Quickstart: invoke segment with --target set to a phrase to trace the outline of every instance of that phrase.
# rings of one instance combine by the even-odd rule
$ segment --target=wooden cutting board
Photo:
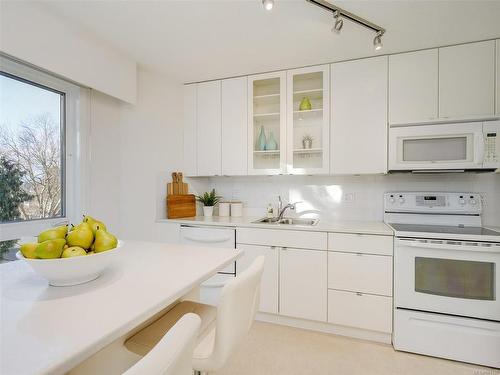
[[[192,217],[196,216],[196,202],[194,194],[187,194],[185,195],[171,195],[167,196],[167,218],[171,219],[188,217]]]

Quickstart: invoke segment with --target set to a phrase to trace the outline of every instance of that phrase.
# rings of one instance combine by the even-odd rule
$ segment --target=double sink
[[[264,218],[257,220],[252,223],[259,224],[280,225],[301,226],[313,226],[318,225],[319,219],[294,218],[284,218],[280,219],[276,218]]]

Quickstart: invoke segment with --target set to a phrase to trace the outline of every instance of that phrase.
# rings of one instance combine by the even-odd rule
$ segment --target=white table
[[[122,253],[115,265],[99,278],[89,283],[70,287],[50,287],[45,280],[35,275],[26,263],[19,261],[0,265],[1,305],[0,374],[5,375],[44,374],[63,374],[104,347],[121,337],[195,288],[202,282],[235,260],[242,253],[233,249],[205,248],[142,242],[125,242],[121,249]]]

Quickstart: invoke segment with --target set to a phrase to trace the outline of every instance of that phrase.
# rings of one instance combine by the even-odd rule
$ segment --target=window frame
[[[64,101],[62,117],[63,121],[61,135],[61,169],[62,197],[61,195],[61,216],[56,218],[37,219],[26,221],[16,221],[4,223],[0,223],[0,241],[4,241],[35,236],[41,231],[49,227],[71,222],[76,222],[80,220],[86,187],[81,184],[82,174],[85,169],[85,161],[82,157],[82,149],[86,146],[85,129],[81,108],[81,88],[74,84],[21,62],[0,55],[0,70],[16,78],[29,84],[39,85],[43,88],[64,94]]]

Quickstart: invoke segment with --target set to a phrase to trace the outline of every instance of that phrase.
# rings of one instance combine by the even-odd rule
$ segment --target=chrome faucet
[[[282,196],[278,196],[278,214],[277,221],[278,221],[282,220],[284,215],[288,208],[289,209],[295,210],[297,204],[302,202],[287,203],[283,208],[283,203],[281,197]]]

